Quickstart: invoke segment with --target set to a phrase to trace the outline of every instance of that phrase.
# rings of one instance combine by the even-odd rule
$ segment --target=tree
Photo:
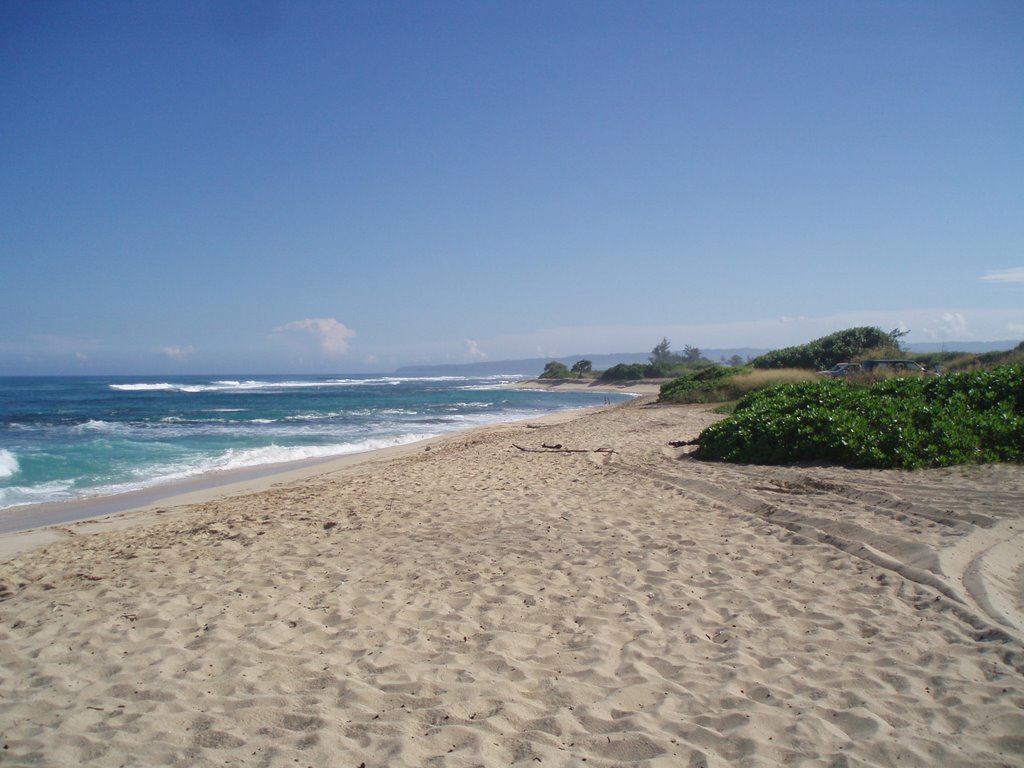
[[[691,364],[700,362],[702,358],[702,354],[699,348],[686,345],[684,348],[683,357],[685,362]]]
[[[733,367],[738,367],[744,365],[744,360],[739,354],[735,354],[730,357],[728,363]]]
[[[539,378],[546,379],[563,379],[570,378],[570,371],[563,363],[556,361],[551,361],[546,364],[543,372]]]
[[[589,374],[592,370],[592,361],[581,359],[574,364],[571,369],[571,373],[575,374],[579,378],[583,378],[584,375]]]
[[[664,336],[660,343],[655,346],[649,359],[651,364],[656,366],[663,363],[671,363],[673,355],[670,350],[670,343]]]

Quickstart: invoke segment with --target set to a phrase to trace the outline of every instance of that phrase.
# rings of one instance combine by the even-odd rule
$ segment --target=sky
[[[651,1],[310,2],[298,0],[140,2],[0,0],[0,375],[387,372],[401,365],[649,351],[664,336],[681,348],[782,347],[862,324],[907,331],[907,343],[1024,339],[1024,3],[1009,2]]]

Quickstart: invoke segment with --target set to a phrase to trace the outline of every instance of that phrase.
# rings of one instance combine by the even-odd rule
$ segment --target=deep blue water
[[[403,378],[357,376],[93,377],[0,378],[0,508],[132,491],[213,471],[365,451],[407,443],[475,426],[535,417],[559,410],[585,407],[627,398],[623,394],[557,393],[503,388],[518,377],[486,377]]]

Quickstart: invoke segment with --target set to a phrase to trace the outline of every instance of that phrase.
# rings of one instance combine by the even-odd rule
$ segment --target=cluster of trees
[[[908,333],[898,328],[887,332],[877,327],[848,328],[801,345],[775,350],[746,363],[738,354],[721,363],[730,367],[774,370],[783,369],[825,370],[839,362],[856,361],[869,358],[906,357],[921,358],[924,364],[942,362],[950,369],[967,368],[979,363],[988,365],[1020,361],[1024,346],[1009,355],[1005,353],[990,353],[991,360],[981,360],[975,357],[960,361],[958,352],[934,356],[935,360],[927,360],[927,355],[909,355],[901,350],[900,340]],[[579,360],[570,368],[557,361],[547,362],[541,379],[596,378],[605,381],[638,380],[648,378],[670,378],[690,376],[714,365],[697,347],[685,345],[681,353],[673,352],[668,338],[663,338],[652,350],[647,363],[618,364],[604,371],[594,372],[590,360]]]
[[[545,379],[557,379],[582,378],[592,372],[592,362],[588,360],[582,359],[573,364],[571,369],[561,362],[556,361],[552,361],[546,364],[543,372],[539,377]]]
[[[630,364],[620,363],[602,372],[595,373],[589,360],[579,360],[570,368],[558,361],[552,361],[546,364],[540,379],[557,379],[582,378],[593,375],[603,381],[637,380],[647,378],[667,378],[712,365],[711,361],[706,359],[699,348],[686,345],[682,353],[674,353],[668,340],[664,338],[653,348],[647,364],[638,363]],[[738,365],[744,361],[735,355],[729,364]]]

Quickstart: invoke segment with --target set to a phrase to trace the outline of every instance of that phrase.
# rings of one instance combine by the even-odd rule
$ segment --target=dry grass
[[[720,388],[721,394],[721,400],[737,400],[751,392],[777,385],[815,380],[820,378],[816,373],[802,369],[773,369],[769,370],[756,370],[731,377],[724,381]]]

